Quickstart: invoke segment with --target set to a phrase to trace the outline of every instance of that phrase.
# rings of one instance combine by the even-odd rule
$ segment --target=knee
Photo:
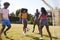
[[[11,25],[7,25],[9,29],[10,27],[11,29]]]
[[[11,26],[8,27],[11,28]]]
[[[42,29],[41,25],[39,28]]]

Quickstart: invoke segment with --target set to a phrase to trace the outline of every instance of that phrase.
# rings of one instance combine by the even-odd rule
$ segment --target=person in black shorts
[[[39,14],[38,9],[36,9],[36,12],[33,19],[34,23],[33,29],[32,33],[33,31],[34,33],[36,24],[38,26],[38,30],[40,30],[39,25],[39,20],[38,20],[40,12]],[[39,32],[40,34],[40,31]]]

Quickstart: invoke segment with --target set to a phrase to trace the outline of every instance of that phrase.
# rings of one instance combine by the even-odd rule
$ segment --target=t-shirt
[[[27,18],[27,13],[22,13],[21,17],[22,15],[22,18]]]
[[[42,20],[43,19],[47,19],[47,15],[43,14],[41,14],[40,19]]]
[[[4,14],[2,16],[3,18],[1,19],[4,19],[9,20],[8,16],[9,14],[9,10],[7,9],[2,8],[1,10],[0,8],[0,13]]]
[[[40,14],[41,13],[35,13],[34,20],[38,19],[38,18]]]
[[[40,13],[35,13],[35,17],[38,18]]]

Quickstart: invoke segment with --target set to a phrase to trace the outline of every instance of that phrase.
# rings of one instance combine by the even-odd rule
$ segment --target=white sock
[[[23,31],[23,35],[26,35],[25,31],[24,33]]]
[[[31,30],[28,28],[26,28],[26,30]]]
[[[43,37],[40,37],[40,39],[43,39]]]

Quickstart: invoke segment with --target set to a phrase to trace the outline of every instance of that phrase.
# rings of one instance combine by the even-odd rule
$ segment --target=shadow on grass
[[[35,37],[30,35],[26,35],[26,37],[29,37],[34,39],[35,40],[41,40],[37,37]]]
[[[43,34],[43,36],[48,37],[50,36]],[[57,39],[59,38],[55,37],[51,36],[53,37],[52,38]],[[35,33],[38,34],[40,33]]]
[[[0,40],[2,40],[2,38],[0,38]]]
[[[57,37],[53,37],[51,38],[58,39]],[[47,35],[42,35],[48,37],[50,36]]]
[[[11,38],[10,38],[7,36],[4,37],[11,40],[15,40]]]

